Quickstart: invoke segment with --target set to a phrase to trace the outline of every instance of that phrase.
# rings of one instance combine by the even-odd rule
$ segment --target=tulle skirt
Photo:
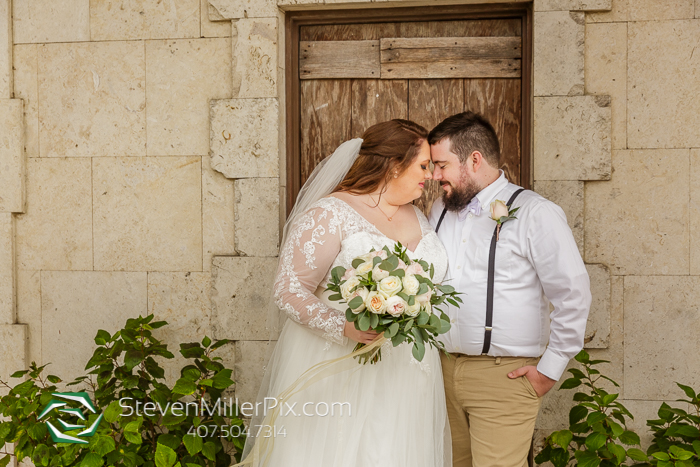
[[[267,443],[270,467],[451,467],[451,444],[439,353],[428,345],[422,363],[412,358],[412,345],[404,343],[394,349],[388,341],[382,348],[382,360],[376,364],[361,365],[355,359],[335,365],[333,374],[315,382],[295,395],[286,403],[279,406],[279,416],[272,425],[265,426],[260,411],[251,422],[251,435],[244,451],[244,457],[255,443]],[[271,406],[277,404],[275,398],[309,368],[322,361],[339,358],[352,352],[355,342],[343,346],[331,343],[288,319],[267,367],[258,402]]]

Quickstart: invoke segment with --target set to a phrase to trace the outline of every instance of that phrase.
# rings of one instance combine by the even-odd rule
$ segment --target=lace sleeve
[[[344,334],[344,327],[346,320],[344,313],[328,306],[316,297],[314,293],[326,276],[340,250],[341,240],[339,221],[332,210],[319,207],[313,207],[303,214],[290,232],[287,240],[280,253],[279,269],[275,283],[274,296],[277,305],[294,321],[307,327],[313,332],[332,342],[344,345],[348,341]]]

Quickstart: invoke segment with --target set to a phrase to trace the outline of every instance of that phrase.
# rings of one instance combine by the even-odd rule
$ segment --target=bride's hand
[[[345,336],[359,343],[368,344],[372,342],[379,334],[375,331],[361,331],[355,328],[354,324],[350,322],[345,322],[344,334]]]

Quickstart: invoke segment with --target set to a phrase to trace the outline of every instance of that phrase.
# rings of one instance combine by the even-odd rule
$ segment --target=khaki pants
[[[535,423],[541,402],[529,380],[525,376],[515,379],[508,378],[507,373],[523,366],[537,365],[539,358],[472,356],[452,354],[449,358],[441,353],[441,357],[453,451],[453,467],[517,467],[526,466]]]

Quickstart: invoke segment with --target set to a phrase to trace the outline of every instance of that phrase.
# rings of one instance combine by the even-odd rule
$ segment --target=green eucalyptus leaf
[[[370,326],[370,319],[369,314],[370,313],[366,312],[360,318],[358,322],[359,328],[361,331],[365,331],[369,330]]]

